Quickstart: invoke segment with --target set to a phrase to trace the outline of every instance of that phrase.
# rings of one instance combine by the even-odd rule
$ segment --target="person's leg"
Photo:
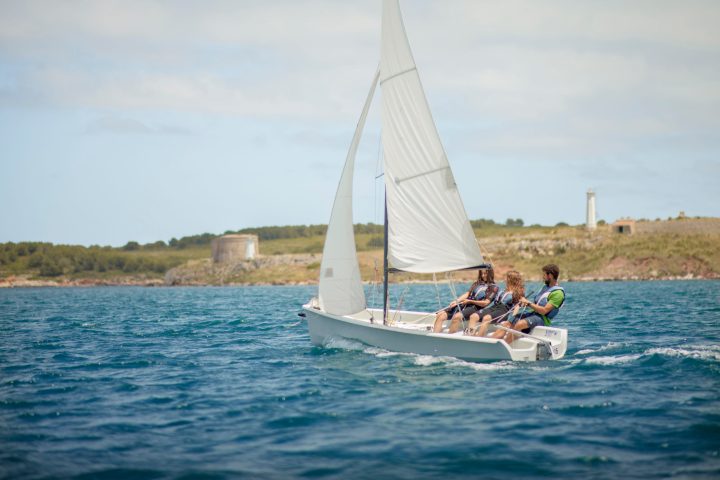
[[[480,319],[479,314],[476,312],[470,315],[468,319],[468,326],[467,330],[472,334],[474,331],[478,322]]]
[[[519,319],[511,328],[518,331],[525,330],[529,325],[527,319]],[[511,345],[514,341],[516,336],[512,333],[508,332],[505,338],[506,344]]]
[[[506,332],[505,330],[499,329],[492,334],[492,338],[496,338],[501,339],[505,336]],[[500,325],[506,328],[511,328],[512,324],[507,321],[503,321]]]
[[[462,322],[464,318],[461,312],[456,312],[453,316],[451,320],[450,326],[448,330],[448,333],[455,333],[461,329],[462,323]]]
[[[443,324],[447,319],[448,315],[446,311],[444,310],[443,310],[436,315],[436,317],[433,328],[433,332],[436,333],[440,333],[442,330]]]
[[[480,326],[480,328],[476,335],[484,337],[487,333],[488,328],[492,321],[492,316],[488,314],[483,317],[482,322]]]

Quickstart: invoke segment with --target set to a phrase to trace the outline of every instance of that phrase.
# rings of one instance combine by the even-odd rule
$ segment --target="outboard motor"
[[[537,344],[537,360],[547,360],[552,358],[552,353],[550,347],[547,343],[542,342]]]

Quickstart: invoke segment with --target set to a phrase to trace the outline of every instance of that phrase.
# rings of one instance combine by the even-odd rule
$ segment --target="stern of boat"
[[[531,331],[531,335],[538,338],[548,341],[552,350],[551,355],[553,359],[558,359],[564,357],[567,349],[568,341],[568,333],[566,329],[555,328],[551,327],[544,327],[536,327]]]

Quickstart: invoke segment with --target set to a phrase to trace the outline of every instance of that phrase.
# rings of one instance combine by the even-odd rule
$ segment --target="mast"
[[[384,242],[383,265],[383,325],[387,325],[388,301],[388,226],[387,203],[387,196],[385,196],[384,221]]]

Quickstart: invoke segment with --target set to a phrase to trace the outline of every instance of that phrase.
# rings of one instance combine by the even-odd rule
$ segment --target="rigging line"
[[[450,272],[446,274],[449,281],[449,285],[451,292],[454,296],[456,301],[457,301],[458,296],[457,296],[455,287],[451,275],[452,275]],[[462,317],[463,327],[464,330],[465,326],[465,322],[466,320],[463,313],[464,307],[458,303],[457,304],[456,306],[457,312],[453,312],[453,317],[455,313],[460,313]]]
[[[474,228],[473,230],[473,236],[474,236],[482,257],[483,257],[484,260],[487,256],[487,260],[488,259],[486,263],[492,265],[492,256],[489,251],[489,250],[483,248],[475,235]],[[486,254],[486,255],[482,253],[484,249]]]
[[[513,329],[509,329],[500,325],[496,325],[496,329],[500,329],[515,336],[519,336],[533,339],[545,345],[550,351],[552,357],[555,358],[554,353],[556,351],[553,347],[551,341],[535,336],[518,331]]]
[[[498,316],[491,319],[490,323],[493,324],[498,325],[503,318],[511,316],[516,316],[512,313],[514,309],[513,307],[506,312]],[[517,317],[519,317],[527,310],[527,305],[521,308],[518,312]],[[531,293],[525,295],[526,297],[530,297],[536,295],[536,291],[533,290]],[[480,318],[481,324],[477,325],[474,330],[476,332],[480,327],[482,323],[482,318]]]
[[[446,273],[446,278],[448,281],[448,286],[452,295],[453,295],[453,301],[457,301],[458,295],[457,297],[456,290],[454,284],[450,275],[452,275],[450,273]],[[459,309],[459,305],[455,305],[457,306],[455,307]],[[455,313],[453,310],[453,314]]]
[[[395,78],[411,72],[418,69],[414,66],[410,68],[391,75],[383,79],[379,82],[381,86],[386,82]]]
[[[373,181],[374,191],[374,200],[373,198],[374,214],[373,219],[377,224],[378,216],[377,212],[378,202],[378,188],[376,180],[385,175],[383,170],[378,176],[376,172],[380,171],[380,168],[382,160],[382,129],[378,134],[378,147],[376,161],[376,166],[375,171],[376,175]]]
[[[446,272],[446,278],[448,281],[448,287],[450,291],[453,296],[453,299],[457,299],[456,289],[455,288],[454,283],[452,279],[451,274],[449,271],[447,274]]]
[[[376,304],[376,298],[378,279],[378,264],[377,260],[374,260],[374,273],[372,285],[371,287],[372,291],[372,299],[371,303],[374,307]],[[370,322],[374,324],[374,314],[370,311]]]
[[[442,305],[440,295],[439,289],[437,283],[436,273],[434,271],[433,273],[433,282],[436,293],[437,300],[439,309],[442,309]]]
[[[384,200],[384,232],[383,239],[384,237],[383,258],[383,325],[387,324],[387,320],[389,289],[388,285],[389,281],[388,274],[388,226],[387,203],[387,194],[385,191]]]
[[[500,321],[512,313],[512,308],[506,312],[496,317],[493,318],[487,323],[497,325]],[[480,321],[481,323],[477,325],[471,331],[469,327],[463,331],[464,335],[470,335],[474,336],[476,332],[480,329],[483,323],[481,317]]]
[[[406,285],[404,289],[401,293],[399,297],[397,297],[397,306],[391,322],[389,322],[389,325],[394,325],[396,322],[397,317],[400,311],[405,295],[408,291],[409,287]]]
[[[508,316],[512,314],[512,309],[511,309],[506,312],[496,317],[492,318],[491,319],[489,323],[492,324],[497,324],[503,319]],[[471,332],[472,336],[482,326],[482,319],[480,319],[481,323],[475,326],[475,327]],[[469,330],[471,329],[466,329]]]

